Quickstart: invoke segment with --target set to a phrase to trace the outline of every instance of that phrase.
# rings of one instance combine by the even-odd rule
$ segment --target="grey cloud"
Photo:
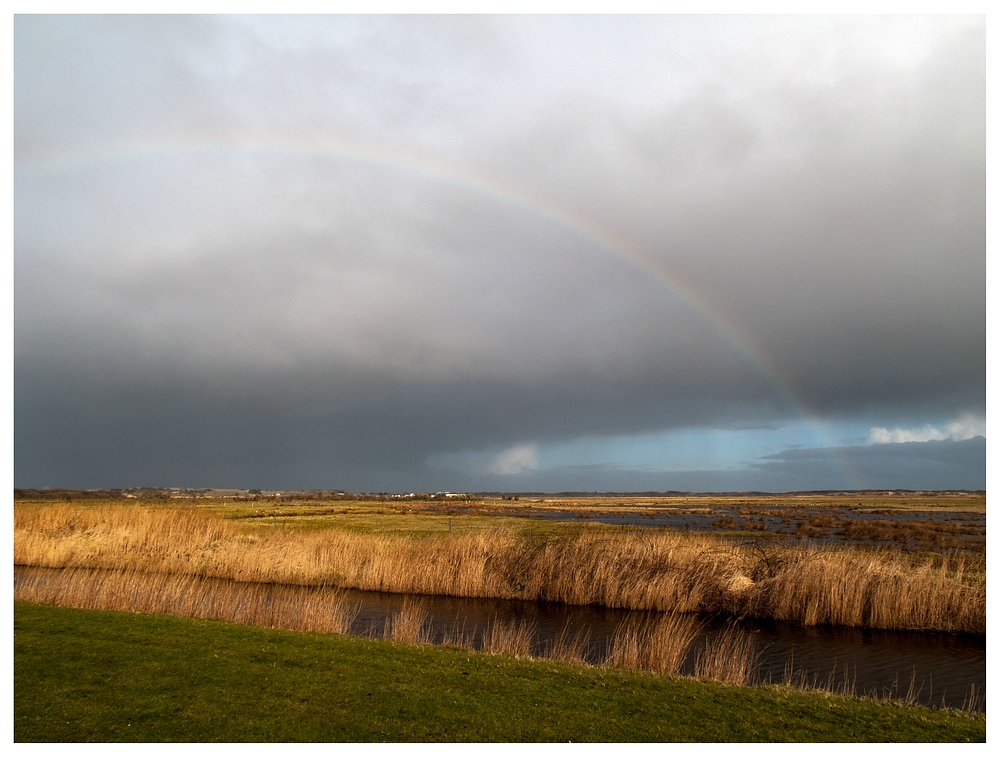
[[[19,16],[14,31],[15,81],[14,112],[16,161],[34,160],[69,151],[93,149],[99,145],[161,135],[165,130],[210,125],[217,130],[227,113],[214,101],[207,85],[190,69],[189,56],[213,46],[218,23],[206,16]]]
[[[948,393],[950,402],[982,403],[985,329],[984,238],[985,222],[985,91],[981,61],[972,51],[984,49],[981,28],[953,38],[915,72],[865,70],[821,87],[760,92],[760,98],[742,103],[711,87],[689,94],[646,123],[634,118],[627,128],[608,115],[604,127],[618,145],[608,160],[600,160],[576,114],[565,114],[554,135],[551,122],[538,137],[537,153],[550,155],[544,165],[573,166],[571,177],[555,190],[574,193],[612,228],[623,228],[703,291],[732,320],[745,326],[788,378],[817,409],[843,410],[858,402],[925,401]],[[615,194],[622,176],[633,184]],[[556,186],[560,177],[544,176]]]
[[[425,462],[435,454],[684,426],[747,427],[795,418],[799,399],[830,417],[891,416],[906,424],[985,408],[985,31],[979,20],[828,20],[437,17],[223,18],[18,17],[15,26],[15,475],[19,485],[153,483],[142,475],[212,484],[253,476],[369,489],[434,475]],[[759,346],[785,386],[770,376],[681,295],[688,284]],[[574,226],[574,216],[643,251],[630,264]],[[568,212],[562,218],[495,190],[505,182]],[[394,163],[388,145],[423,155],[444,174]],[[265,138],[307,147],[303,151],[214,149]],[[313,154],[307,145],[328,137],[356,145],[356,155]],[[665,263],[686,281],[674,292],[645,269],[669,276]],[[470,186],[451,165],[466,167],[489,186]],[[897,41],[917,62],[887,59]]]

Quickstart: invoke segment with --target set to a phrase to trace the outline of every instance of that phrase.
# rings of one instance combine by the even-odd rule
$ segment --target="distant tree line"
[[[104,489],[90,490],[77,490],[62,488],[30,489],[25,488],[14,488],[14,499],[50,500],[63,501],[94,499],[106,499],[125,498],[123,490]]]

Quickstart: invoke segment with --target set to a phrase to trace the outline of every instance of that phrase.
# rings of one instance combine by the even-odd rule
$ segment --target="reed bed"
[[[206,515],[195,509],[129,505],[17,505],[14,514],[14,560],[16,565],[62,568],[99,568],[222,578],[244,582],[351,588],[399,593],[532,600],[676,613],[710,613],[786,620],[810,625],[827,624],[895,630],[931,630],[985,634],[985,580],[982,571],[970,571],[962,554],[930,555],[923,559],[888,550],[750,545],[738,546],[711,535],[662,531],[620,532],[588,527],[560,537],[535,538],[504,529],[423,537],[355,533],[331,528],[315,532],[266,530]]]
[[[313,632],[347,634],[359,611],[336,590],[230,583],[195,575],[151,574],[131,570],[102,572],[99,576],[89,569],[68,569],[53,581],[51,576],[35,575],[22,576],[15,580],[14,599],[45,604],[53,604],[88,609],[112,610],[221,620],[260,627]]]

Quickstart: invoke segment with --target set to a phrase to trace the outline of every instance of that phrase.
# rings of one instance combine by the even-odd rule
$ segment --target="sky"
[[[222,487],[375,491],[788,491],[818,489],[986,489],[986,29],[984,16],[491,16],[21,16],[13,19],[14,481],[16,487]]]

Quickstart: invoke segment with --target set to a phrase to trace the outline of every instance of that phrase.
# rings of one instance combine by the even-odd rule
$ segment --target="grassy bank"
[[[538,534],[502,528],[427,535],[362,533],[334,528],[311,530],[270,530],[212,515],[197,509],[113,504],[17,504],[14,515],[14,560],[17,565],[59,568],[82,567],[207,576],[250,582],[314,585],[405,593],[534,600],[645,610],[715,613],[793,621],[807,625],[826,624],[896,630],[931,630],[985,634],[985,575],[967,568],[966,556],[956,555],[913,556],[887,550],[796,548],[774,544],[735,545],[713,535],[579,526]]]
[[[531,661],[438,647],[401,645],[379,640],[260,629],[217,622],[41,606],[19,602],[15,604],[14,725],[16,741],[948,741],[985,741],[985,717],[800,692],[783,688],[751,689],[545,660]]]

